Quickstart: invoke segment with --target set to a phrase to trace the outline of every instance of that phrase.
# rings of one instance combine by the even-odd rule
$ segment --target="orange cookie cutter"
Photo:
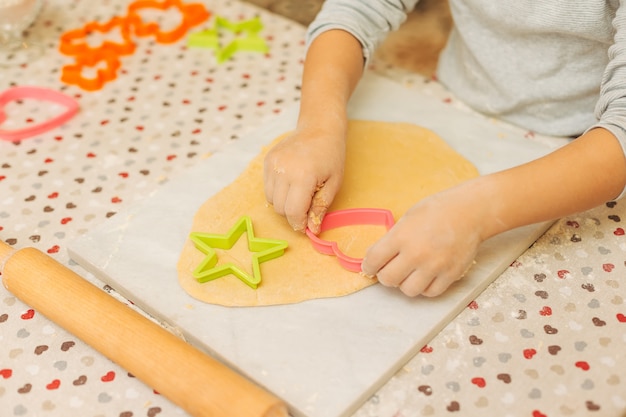
[[[121,65],[120,56],[132,54],[136,48],[136,44],[131,40],[132,28],[129,20],[124,17],[114,17],[105,23],[91,22],[78,29],[68,31],[61,36],[59,48],[60,52],[74,57],[75,63],[62,67],[61,76],[61,81],[67,84],[74,85],[88,91],[100,90],[104,84],[117,78],[117,72]],[[97,47],[91,47],[88,43],[86,38],[93,32],[97,32],[105,34],[111,32],[118,28],[122,38],[122,43],[106,40]],[[104,62],[104,67],[97,70],[94,78],[89,78],[84,75],[84,69],[96,66]]]
[[[59,49],[61,53],[72,56],[99,53],[102,49],[118,55],[127,55],[131,54],[135,51],[136,45],[131,39],[132,31],[132,26],[129,19],[122,17],[114,17],[106,23],[91,22],[78,29],[71,30],[61,35]],[[121,43],[106,40],[96,48],[91,48],[85,39],[92,33],[97,32],[104,34],[111,32],[117,28],[119,28],[123,42]]]
[[[183,4],[180,0],[166,0],[161,2],[152,0],[137,0],[129,5],[127,15],[122,17],[117,16],[105,23],[91,22],[79,29],[68,31],[61,36],[59,48],[61,53],[75,57],[75,63],[62,68],[61,81],[69,84],[76,85],[87,91],[94,91],[102,88],[104,84],[117,78],[117,72],[121,65],[119,57],[131,54],[135,51],[136,45],[132,39],[132,35],[141,36],[154,36],[156,41],[160,43],[172,43],[182,38],[190,28],[203,22],[210,17],[210,12],[200,3]],[[150,8],[164,11],[172,7],[178,9],[182,16],[181,23],[174,29],[166,32],[162,30],[157,22],[143,22],[138,12]],[[90,33],[95,32],[107,33],[119,27],[122,38],[122,43],[106,40],[96,48],[92,48],[86,40]],[[83,75],[83,70],[87,67],[94,67],[101,62],[105,62],[105,68],[98,70],[96,76],[92,78],[88,78]]]
[[[67,65],[62,68],[61,75],[61,81],[67,84],[74,85],[88,91],[95,91],[101,89],[104,84],[117,78],[117,72],[121,65],[121,63],[117,55],[105,50],[101,50],[96,53],[76,56],[74,64]],[[91,78],[85,77],[83,73],[85,68],[90,67],[95,67],[102,62],[106,63],[104,68],[97,69],[95,77]]]
[[[165,44],[175,42],[179,40],[186,34],[189,29],[202,23],[208,19],[211,15],[204,5],[197,3],[184,4],[179,0],[165,0],[161,2],[153,0],[136,0],[128,6],[128,17],[132,24],[135,35],[142,37],[150,36],[154,36],[156,42]],[[172,7],[178,9],[182,16],[180,24],[172,30],[166,32],[161,30],[160,24],[154,22],[144,22],[139,14],[140,10],[153,9],[164,11]]]
[[[326,213],[320,226],[320,233],[332,229],[346,226],[363,225],[383,225],[388,231],[395,223],[392,211],[386,209],[370,208],[359,208],[355,209],[347,209],[334,211]],[[307,228],[306,233],[315,249],[322,254],[336,256],[341,266],[348,271],[357,272],[361,271],[362,258],[357,258],[351,257],[342,252],[337,243],[325,240],[320,238]]]

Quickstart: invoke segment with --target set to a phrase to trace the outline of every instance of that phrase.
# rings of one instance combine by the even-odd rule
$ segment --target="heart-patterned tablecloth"
[[[269,53],[240,51],[223,63],[217,62],[214,50],[187,47],[184,41],[162,45],[147,37],[138,39],[134,53],[121,57],[118,77],[92,93],[60,82],[61,68],[73,59],[57,51],[61,35],[92,21],[103,21],[126,13],[127,2],[112,0],[97,1],[49,0],[29,34],[45,43],[45,54],[27,66],[3,68],[0,74],[0,91],[26,84],[56,89],[78,100],[80,111],[62,126],[18,143],[0,141],[0,238],[14,247],[34,246],[74,269],[99,286],[104,286],[68,260],[66,242],[149,194],[164,182],[297,102],[304,50],[304,27],[236,0],[205,1],[206,8],[214,15],[196,29],[212,29],[215,14],[236,22],[259,17],[265,27],[259,34],[269,47]],[[452,415],[525,416],[620,416],[626,414],[626,383],[623,370],[626,365],[626,205],[622,202],[610,202],[596,209],[560,220],[515,263],[357,411],[356,417]],[[2,416],[70,416],[113,417],[185,415],[180,409],[0,287],[0,408]],[[46,120],[59,110],[28,99],[6,104],[7,119],[0,128],[13,130]],[[469,112],[436,82],[374,62],[371,69]],[[520,132],[532,140],[563,143],[528,132]],[[120,298],[111,288],[103,289]]]

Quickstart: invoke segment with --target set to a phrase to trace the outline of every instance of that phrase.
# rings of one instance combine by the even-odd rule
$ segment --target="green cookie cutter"
[[[263,29],[263,25],[258,17],[249,20],[238,22],[232,22],[223,17],[216,16],[214,28],[190,34],[187,40],[187,46],[214,49],[216,52],[217,63],[222,63],[230,59],[236,53],[240,51],[267,53],[269,48],[265,40],[257,34]],[[220,29],[224,29],[236,34],[245,33],[245,37],[237,37],[225,46],[221,46],[219,38]]]
[[[282,240],[258,238],[254,236],[252,222],[250,216],[242,216],[225,235],[196,232],[190,233],[190,238],[197,249],[207,255],[192,273],[193,277],[200,283],[205,283],[230,274],[234,275],[252,289],[257,289],[262,279],[260,264],[283,255],[288,245],[287,241]],[[218,259],[216,249],[231,249],[245,231],[247,234],[248,248],[252,253],[252,276],[233,263],[227,263],[217,267]]]

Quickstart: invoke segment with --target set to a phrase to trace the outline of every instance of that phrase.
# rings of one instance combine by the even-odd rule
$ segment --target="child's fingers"
[[[380,276],[379,275],[383,268],[388,264],[398,255],[398,251],[395,246],[391,244],[385,235],[368,249],[361,265],[362,272],[364,275],[373,277],[376,276],[383,285],[395,287],[399,285],[406,275],[400,278],[396,277],[393,266]]]
[[[284,181],[273,181],[272,186],[270,197],[268,198],[268,202],[273,205],[274,210],[281,215],[285,215],[285,205],[286,201],[289,191],[290,187],[288,182]]]
[[[291,227],[296,231],[304,232],[307,226],[307,218],[313,201],[312,196],[314,195],[316,188],[315,183],[293,184],[293,182],[290,186],[285,199],[284,208],[284,214]]]
[[[307,226],[314,234],[319,234],[321,223],[333,200],[336,192],[336,187],[330,180],[329,182],[317,186],[314,193],[308,213]]]

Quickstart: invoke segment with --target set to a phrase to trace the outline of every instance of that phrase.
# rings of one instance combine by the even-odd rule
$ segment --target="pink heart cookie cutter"
[[[10,130],[4,130],[0,129],[0,139],[10,141],[17,141],[38,135],[59,126],[63,124],[75,115],[79,108],[77,101],[70,97],[60,92],[48,88],[29,86],[17,86],[0,93],[0,125],[6,120],[6,114],[3,107],[9,102],[28,98],[32,99],[60,104],[66,108],[64,112],[54,117],[37,124],[20,129]]]
[[[357,208],[355,209],[347,209],[334,211],[326,213],[320,226],[320,233],[332,229],[346,226],[363,225],[379,225],[384,226],[388,231],[395,223],[392,211],[386,209],[368,208]],[[358,258],[350,257],[340,250],[337,243],[325,240],[320,238],[307,228],[306,233],[310,239],[314,248],[319,252],[326,255],[332,255],[336,256],[341,266],[348,271],[357,272],[361,271],[362,258]]]

